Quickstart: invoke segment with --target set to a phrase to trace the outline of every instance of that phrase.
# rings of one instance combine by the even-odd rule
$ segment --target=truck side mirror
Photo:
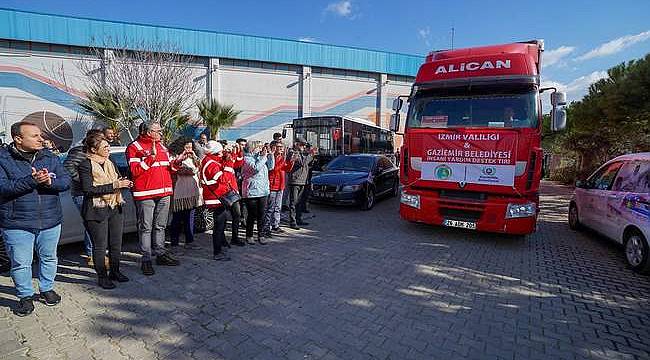
[[[400,115],[399,113],[395,113],[391,115],[390,124],[390,130],[393,132],[397,132],[399,131],[400,123]]]
[[[556,92],[558,91],[551,93],[551,104],[554,108],[555,107],[566,105],[566,94],[563,92]]]
[[[566,94],[563,92],[554,91],[551,95],[551,103],[552,107],[551,116],[551,131],[560,131],[566,128],[566,111],[562,106],[566,105]]]
[[[402,99],[398,97],[393,100],[392,109],[393,111],[398,112],[400,111],[403,105],[403,101]]]
[[[567,114],[565,109],[562,109],[554,108],[551,114],[551,130],[554,131],[560,131],[565,129],[566,127],[566,118]]]
[[[286,128],[283,128],[282,133],[282,138],[285,139],[287,135],[287,131]]]

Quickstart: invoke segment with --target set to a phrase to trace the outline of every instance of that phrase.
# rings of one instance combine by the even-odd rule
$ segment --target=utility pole
[[[451,32],[451,48],[453,51],[454,47],[454,41],[455,29],[452,25]]]

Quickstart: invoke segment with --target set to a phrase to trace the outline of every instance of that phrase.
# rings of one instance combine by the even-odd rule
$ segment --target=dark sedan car
[[[374,206],[376,199],[385,196],[396,196],[399,191],[398,169],[386,156],[370,154],[357,154],[353,155],[341,155],[331,161],[324,167],[323,171],[312,177],[312,192],[310,198],[311,202],[318,202],[345,205],[358,205],[365,210],[369,210]]]

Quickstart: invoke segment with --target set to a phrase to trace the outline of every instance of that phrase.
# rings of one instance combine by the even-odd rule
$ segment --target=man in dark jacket
[[[83,144],[81,144],[70,149],[63,165],[65,169],[69,174],[71,179],[71,191],[72,199],[80,212],[83,202],[83,194],[81,187],[78,169],[83,160],[87,159]],[[93,267],[92,260],[92,244],[88,232],[85,232],[84,245],[84,254],[87,258],[90,267]],[[89,135],[102,133],[102,130],[98,129],[87,130],[86,137],[87,139]]]
[[[30,315],[34,308],[32,300],[40,300],[50,307],[58,304],[62,298],[53,290],[57,267],[57,257],[56,252],[61,230],[62,212],[59,194],[69,188],[70,178],[57,157],[47,150],[43,150],[43,140],[40,129],[36,125],[26,122],[19,122],[11,125],[11,134],[14,141],[7,149],[0,149],[0,228],[6,244],[11,263],[11,275],[20,301],[14,312],[20,316]],[[32,261],[35,248],[39,259],[39,295],[35,297],[32,285]]]
[[[309,225],[302,220],[302,214],[304,210],[300,203],[308,181],[309,173],[309,166],[313,159],[313,155],[305,153],[306,142],[303,138],[298,138],[295,143],[293,148],[288,155],[287,162],[293,161],[294,165],[289,173],[288,186],[289,184],[289,213],[290,227],[298,230],[300,225]]]

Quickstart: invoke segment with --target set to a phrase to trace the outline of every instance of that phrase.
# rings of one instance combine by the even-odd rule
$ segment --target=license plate
[[[444,226],[460,228],[475,230],[476,230],[476,222],[463,221],[457,220],[450,220],[448,219],[443,221]]]

